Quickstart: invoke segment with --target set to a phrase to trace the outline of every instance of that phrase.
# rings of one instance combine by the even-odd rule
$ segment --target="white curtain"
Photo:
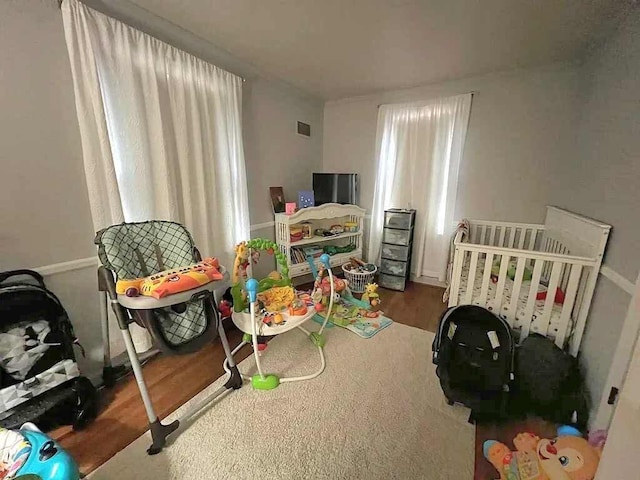
[[[85,170],[95,230],[115,223],[159,219],[178,221],[190,230],[203,255],[216,255],[229,265],[236,242],[248,238],[249,230],[247,191],[241,125],[242,79],[85,6],[76,0],[65,0],[62,7],[65,33],[71,64],[83,151]]]
[[[441,281],[445,280],[448,249],[456,201],[458,173],[468,125],[472,94],[408,104],[385,105],[379,106],[376,147],[377,165],[378,165],[369,239],[369,261],[379,263],[384,219],[384,210],[390,208],[415,208],[416,212],[411,273],[415,276],[435,277]]]

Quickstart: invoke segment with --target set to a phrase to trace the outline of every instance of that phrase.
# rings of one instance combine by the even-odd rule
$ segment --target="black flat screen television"
[[[358,200],[358,181],[357,174],[353,173],[313,173],[313,187],[315,203],[316,206],[326,203],[353,204],[357,204]]]

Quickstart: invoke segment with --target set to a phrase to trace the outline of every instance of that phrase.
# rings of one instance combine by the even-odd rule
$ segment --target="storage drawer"
[[[412,221],[412,212],[399,212],[385,211],[384,226],[393,228],[402,229],[410,229]]]
[[[405,246],[409,245],[410,240],[411,236],[411,230],[399,230],[388,228],[384,228],[383,235],[383,243],[389,243],[397,245],[401,245]]]
[[[400,277],[383,274],[379,274],[379,285],[382,287],[394,290],[398,290],[403,291],[405,290],[405,284],[406,280],[405,277]]]
[[[382,243],[382,257],[386,259],[394,260],[407,261],[409,252],[409,247],[405,246],[401,246]]]
[[[395,260],[381,259],[381,273],[393,275],[398,276],[406,276],[408,266],[408,262],[394,261]]]

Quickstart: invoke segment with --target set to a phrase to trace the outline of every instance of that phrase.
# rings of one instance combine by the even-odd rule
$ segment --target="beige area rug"
[[[446,406],[431,359],[432,333],[395,323],[370,339],[363,339],[346,330],[335,328],[326,330],[326,370],[320,377],[309,381],[283,384],[273,391],[255,391],[248,385],[225,396],[215,404],[208,407],[159,455],[148,456],[145,450],[151,442],[147,432],[93,473],[90,479],[369,479],[473,479],[474,451],[474,427],[467,423],[468,411],[462,407]],[[266,370],[283,376],[309,373],[319,366],[319,353],[299,330],[293,330],[271,341],[263,357]],[[241,371],[253,373],[256,364],[250,356],[240,364]],[[216,388],[223,380],[220,379],[202,393]]]

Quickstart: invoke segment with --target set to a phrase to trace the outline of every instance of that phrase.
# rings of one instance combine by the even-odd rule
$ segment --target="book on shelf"
[[[316,245],[312,246],[304,247],[301,249],[305,256],[305,258],[309,256],[316,258],[320,257],[323,253],[323,248]]]
[[[306,257],[302,251],[299,247],[293,247],[292,246],[290,255],[291,257],[291,262],[295,264],[296,263],[301,263],[306,261]]]

